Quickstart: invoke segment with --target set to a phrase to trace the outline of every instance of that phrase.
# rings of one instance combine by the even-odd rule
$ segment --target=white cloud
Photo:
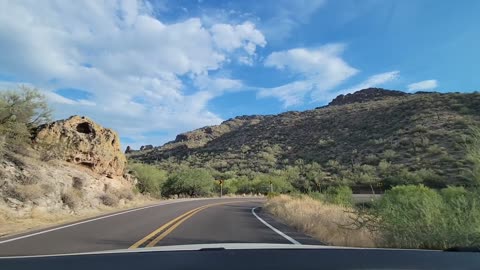
[[[290,36],[296,28],[303,24],[308,23],[314,13],[319,9],[325,5],[326,0],[272,0],[268,1],[260,1],[263,5],[258,4],[258,9],[267,9],[273,13],[271,17],[266,19],[261,29],[264,32],[268,39],[276,42],[284,39]]]
[[[88,100],[81,99],[79,100],[75,100],[67,98],[50,91],[42,91],[42,92],[49,101],[54,103],[72,105],[80,105],[93,106],[97,105],[93,102]]]
[[[410,84],[407,87],[408,91],[409,91],[430,90],[435,88],[438,87],[438,83],[437,81],[432,79],[433,80],[426,80]]]
[[[260,89],[257,96],[262,98],[265,97],[274,97],[278,99],[283,102],[283,106],[286,107],[302,104],[304,100],[306,95],[311,91],[312,91],[314,87],[314,83],[310,81],[298,81],[290,83],[277,87]]]
[[[244,24],[238,25],[233,26],[229,24],[216,24],[212,26],[211,31],[213,36],[213,40],[217,47],[224,50],[230,52],[238,48],[242,48],[246,51],[248,55],[253,55],[255,52],[256,46],[264,47],[266,45],[266,41],[262,33],[256,29],[254,24],[250,22],[245,22]]]
[[[264,88],[260,90],[259,97],[276,97],[283,101],[285,107],[301,104],[308,93],[315,97],[320,96],[327,91],[332,89],[347,79],[356,74],[358,70],[352,67],[341,58],[340,55],[346,47],[342,44],[329,44],[313,49],[301,48],[297,48],[285,51],[275,52],[269,55],[265,61],[265,66],[288,71],[301,78],[294,83],[290,83],[282,86],[271,88]]]
[[[398,78],[400,73],[399,71],[391,71],[389,72],[388,72],[377,74],[371,76],[366,80],[360,83],[349,88],[345,89],[342,90],[335,94],[342,94],[353,93],[353,92],[367,88],[379,86],[386,83],[394,80]]]
[[[56,117],[64,117],[74,114],[87,115],[104,125],[116,129],[122,135],[140,139],[142,133],[164,130],[173,133],[220,122],[220,118],[209,111],[206,106],[210,99],[226,91],[241,88],[241,82],[233,79],[217,77],[213,79],[208,76],[209,72],[218,70],[230,57],[245,57],[253,62],[257,46],[265,46],[266,42],[261,32],[249,21],[236,25],[223,24],[205,27],[200,19],[192,18],[172,24],[166,24],[151,15],[152,6],[142,1],[57,1],[20,1],[0,1],[0,74],[12,75],[19,81],[30,83],[44,90],[57,110]],[[54,93],[57,88],[77,88],[91,93],[92,100],[73,100]],[[179,76],[185,76],[193,80],[198,89],[189,89]],[[185,94],[186,90],[190,90],[193,94]],[[206,86],[212,81],[211,87]]]

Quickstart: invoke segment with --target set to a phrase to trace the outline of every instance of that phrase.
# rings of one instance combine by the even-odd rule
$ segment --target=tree
[[[51,110],[47,104],[45,96],[41,94],[38,90],[29,88],[22,86],[17,90],[0,92],[0,140],[7,145],[11,146],[15,149],[28,143],[31,136],[31,132],[40,125],[49,122],[51,119]]]
[[[177,172],[170,175],[164,185],[164,194],[166,195],[183,194],[191,196],[202,196],[206,195],[210,193],[213,187],[214,179],[207,169],[200,169],[182,168]]]
[[[374,167],[370,165],[363,165],[358,167],[360,168],[356,168],[355,173],[356,176],[359,183],[364,184],[369,186],[372,192],[372,194],[376,194],[375,193],[373,186],[374,185],[379,183],[379,179],[376,173],[375,167]]]
[[[164,171],[154,166],[146,164],[136,163],[129,163],[129,169],[132,173],[138,180],[137,186],[138,190],[142,193],[148,193],[153,196],[162,196],[162,187],[167,177],[167,173]]]
[[[51,114],[52,112],[47,103],[44,95],[40,93],[37,89],[34,89],[22,86],[16,91],[5,91],[0,93],[0,125],[5,125],[11,122],[21,123],[25,125],[29,128],[34,128],[51,120]]]

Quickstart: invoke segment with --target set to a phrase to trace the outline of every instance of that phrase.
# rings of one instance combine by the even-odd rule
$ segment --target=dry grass
[[[49,210],[39,207],[35,207],[30,211],[25,213],[21,213],[13,209],[2,204],[0,204],[0,237],[27,231],[40,229],[48,227],[76,221],[97,216],[131,208],[157,203],[159,201],[145,196],[138,195],[134,199],[116,207],[101,206],[101,205],[96,208],[92,208],[79,210],[74,213],[70,210]]]
[[[329,204],[304,196],[300,198],[293,198],[289,196],[282,195],[269,199],[266,205],[267,211],[279,218],[287,224],[323,242],[337,246],[370,247],[375,247],[373,235],[367,229],[350,229],[348,224],[351,224],[353,215],[351,212],[352,208]]]

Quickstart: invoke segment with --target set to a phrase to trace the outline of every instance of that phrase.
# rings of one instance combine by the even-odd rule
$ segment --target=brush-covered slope
[[[243,116],[228,120],[216,126],[205,127],[179,135],[174,141],[147,151],[134,151],[129,154],[130,158],[150,163],[165,164],[180,163],[197,167],[210,167],[221,172],[232,172],[246,175],[252,172],[267,172],[301,164],[318,163],[320,168],[336,179],[344,179],[349,172],[361,172],[366,171],[381,178],[382,170],[395,170],[408,176],[408,172],[422,171],[431,175],[429,185],[437,186],[466,183],[465,172],[469,165],[465,157],[465,138],[471,126],[480,126],[480,93],[422,93],[412,94],[381,89],[365,89],[349,95],[338,97],[328,106],[302,112],[286,112],[278,115],[258,116]]]

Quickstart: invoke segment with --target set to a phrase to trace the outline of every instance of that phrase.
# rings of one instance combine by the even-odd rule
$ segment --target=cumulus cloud
[[[229,24],[216,24],[212,26],[210,31],[212,32],[214,42],[217,47],[228,52],[231,52],[237,49],[241,48],[250,56],[254,55],[257,46],[263,47],[266,45],[266,41],[262,33],[258,30],[256,28],[254,24],[250,22],[245,22],[245,23],[238,25],[233,26]]]
[[[439,86],[437,81],[432,79],[433,80],[426,80],[410,84],[407,87],[408,91],[412,91],[429,90],[433,89]]]
[[[30,83],[43,89],[57,110],[57,117],[65,117],[74,114],[88,115],[102,124],[117,130],[125,137],[142,138],[141,134],[158,130],[166,130],[170,135],[205,125],[218,123],[222,119],[209,111],[206,106],[210,99],[230,89],[239,89],[242,82],[229,78],[210,78],[208,73],[220,69],[223,63],[233,56],[253,61],[257,46],[265,46],[266,42],[261,32],[249,21],[236,25],[224,24],[204,26],[199,18],[191,18],[171,24],[162,22],[152,14],[150,5],[142,1],[71,1],[26,1],[0,1],[0,74],[11,75],[19,82]],[[73,100],[53,92],[60,88],[78,88],[90,93],[91,100]],[[188,89],[182,78],[190,78],[198,89]]]
[[[285,70],[301,78],[295,82],[272,88],[262,88],[259,92],[258,97],[276,97],[280,99],[286,107],[302,103],[307,94],[314,96],[320,96],[338,85],[358,72],[358,70],[352,67],[342,59],[340,55],[344,50],[345,46],[342,44],[329,44],[314,49],[302,48],[297,48],[284,51],[274,52],[267,57],[264,64],[268,67],[272,67],[281,70]]]

